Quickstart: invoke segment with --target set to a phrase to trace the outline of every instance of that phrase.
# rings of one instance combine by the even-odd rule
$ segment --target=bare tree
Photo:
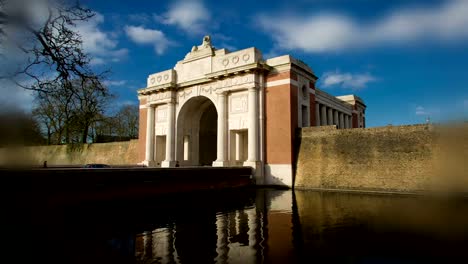
[[[62,90],[61,92],[49,93],[41,92],[37,93],[35,100],[35,105],[33,109],[33,115],[41,125],[47,137],[47,144],[60,144],[64,142],[69,142],[70,134],[70,125],[73,121],[72,96],[71,90]]]
[[[139,121],[139,110],[137,105],[123,105],[116,114],[111,116],[103,117],[97,122],[92,126],[93,133],[93,137],[96,142],[100,142],[123,141],[132,139],[136,139],[138,137]]]
[[[70,82],[72,85],[67,89],[58,90],[54,93],[44,92],[38,92],[33,111],[36,117],[41,123],[50,144],[72,143],[77,142],[85,143],[88,141],[90,128],[97,122],[101,120],[108,102],[113,97],[105,87],[96,88],[95,83],[91,82],[86,83],[79,80]]]
[[[86,143],[88,139],[90,127],[97,121],[101,120],[105,109],[109,100],[113,97],[108,91],[106,87],[96,87],[99,83],[90,82],[86,83],[78,82],[74,85],[76,85],[78,89],[74,89],[76,92],[73,99],[75,114],[75,122],[78,126],[81,131],[81,142]]]
[[[46,131],[47,145],[50,145],[54,143],[57,144],[59,143],[59,139],[55,140],[52,138],[55,136],[61,139],[61,136],[56,132],[60,132],[61,128],[62,128],[60,120],[61,119],[56,117],[56,113],[62,113],[55,110],[55,105],[51,104],[47,101],[42,101],[37,107],[33,109],[32,113],[34,117],[39,123],[43,125],[43,126]]]
[[[138,137],[139,115],[139,110],[138,106],[134,105],[123,105],[113,120],[116,124],[117,130],[117,136],[123,137],[127,137],[131,139],[134,139]]]
[[[51,88],[70,89],[72,80],[81,80],[85,83],[95,83],[94,87],[97,89],[101,88],[100,81],[100,74],[93,73],[89,66],[90,58],[83,51],[81,37],[76,30],[76,23],[90,19],[95,15],[92,11],[81,6],[78,1],[58,0],[0,0],[0,56],[3,61],[1,67],[0,79],[10,79],[23,88],[46,92],[54,92]],[[35,10],[39,2],[42,7]]]

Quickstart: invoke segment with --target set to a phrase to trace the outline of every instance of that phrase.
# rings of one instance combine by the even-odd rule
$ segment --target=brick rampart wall
[[[468,192],[468,172],[467,168],[468,138],[468,124],[449,127],[427,125],[395,126],[361,129],[343,129],[337,130],[334,126],[311,128],[304,128],[300,133],[300,143],[295,181],[295,187],[309,189],[327,189],[381,191],[411,192],[428,191],[453,191]]]

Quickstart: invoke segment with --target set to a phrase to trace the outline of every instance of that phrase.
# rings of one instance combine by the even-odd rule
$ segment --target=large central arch
[[[177,119],[177,135],[176,140],[177,152],[177,159],[180,166],[211,166],[216,159],[217,151],[217,118],[218,114],[214,103],[206,97],[202,96],[196,96],[186,101],[180,110]]]

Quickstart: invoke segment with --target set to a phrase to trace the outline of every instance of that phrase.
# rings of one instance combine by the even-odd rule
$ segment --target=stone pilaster
[[[326,126],[327,124],[327,107],[325,105],[321,105],[321,124],[322,126]]]
[[[259,147],[258,141],[259,137],[258,130],[258,90],[255,86],[248,89],[248,117],[249,121],[248,134],[248,158],[246,162],[244,162],[244,166],[250,166],[257,169],[258,163],[258,145]]]
[[[218,111],[217,134],[217,160],[213,162],[213,167],[222,167],[228,165],[227,156],[227,113],[226,108],[227,110],[227,104],[226,93],[219,93],[218,96]]]
[[[328,108],[327,111],[327,124],[329,125],[333,125],[333,110],[332,108]]]
[[[339,118],[338,113],[338,112],[337,110],[333,110],[333,124],[337,126],[338,127],[339,123],[338,116]]]
[[[339,114],[339,128],[342,129],[344,128],[344,115],[341,111]]]
[[[318,103],[315,104],[316,112],[315,110],[316,122],[316,126],[320,126],[321,122],[320,121],[320,115],[319,110],[320,112],[319,108],[320,108]]]
[[[166,138],[166,156],[165,160],[161,162],[161,167],[173,167],[177,164],[174,158],[175,156],[175,102],[171,101],[167,103],[168,107],[168,126]]]
[[[154,131],[155,125],[155,106],[147,104],[147,116],[146,137],[145,156],[145,160],[143,163],[147,166],[154,166],[155,161],[154,160],[154,148],[155,144],[154,143],[155,135]]]

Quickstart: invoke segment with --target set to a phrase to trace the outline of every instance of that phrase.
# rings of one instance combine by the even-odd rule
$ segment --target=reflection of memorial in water
[[[162,263],[170,263],[174,259],[178,259],[177,253],[172,245],[174,243],[173,228],[167,227],[169,228],[158,228],[150,232],[146,232],[142,234],[136,238],[136,254],[137,260],[141,260],[143,263],[147,260],[156,260]]]
[[[242,263],[256,263],[259,248],[258,242],[263,240],[256,238],[263,233],[257,228],[263,226],[257,222],[262,221],[258,216],[256,208],[249,209],[232,211],[233,212],[219,214],[208,217],[198,215],[196,219],[192,218],[184,221],[178,221],[171,227],[158,228],[138,235],[136,239],[136,257],[143,262],[150,260],[165,263],[184,263],[196,261],[202,263],[223,263],[235,261],[242,261]]]
[[[290,256],[283,254],[284,249],[292,249],[291,224],[291,192],[267,192],[259,191],[256,197],[255,206],[220,213],[212,212],[201,212],[195,216],[175,220],[175,224],[161,228],[157,228],[149,232],[142,233],[136,237],[136,256],[138,261],[145,262],[152,261],[158,263],[185,263],[189,262],[212,263],[260,263],[266,261],[265,257],[268,251],[268,258],[281,258]],[[268,221],[273,221],[276,225],[267,228]]]
[[[324,256],[327,261],[346,262],[350,259],[365,260],[370,256],[383,261],[396,256],[402,260],[411,255],[424,263],[432,256],[459,256],[467,260],[466,247],[468,243],[468,207],[466,200],[454,201],[443,201],[432,198],[344,193],[330,193],[326,192],[265,190],[259,189],[256,193],[254,204],[247,204],[244,208],[227,210],[220,208],[209,211],[186,213],[189,217],[176,219],[172,225],[164,228],[155,229],[151,232],[140,235],[136,240],[137,245],[136,252],[139,259],[150,260],[163,263],[185,263],[189,262],[212,263],[298,263],[304,260],[319,260]]]

